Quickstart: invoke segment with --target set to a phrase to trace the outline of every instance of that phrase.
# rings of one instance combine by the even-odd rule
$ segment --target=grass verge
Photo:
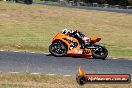
[[[52,6],[40,5],[30,5],[20,4],[10,3],[0,2],[0,49],[9,50],[29,51],[44,52],[48,52],[48,46],[50,45],[52,37],[63,28],[76,29],[77,29],[83,32],[90,37],[94,35],[96,35],[102,38],[101,44],[102,43],[108,47],[110,57],[125,58],[132,58],[132,36],[131,32],[132,28],[132,15],[130,14],[123,14],[119,13],[98,11],[90,10],[84,10],[72,8],[56,7]]]
[[[87,84],[83,86],[80,86],[77,84],[75,79],[77,79],[74,76],[70,77],[65,77],[60,75],[54,76],[42,75],[34,75],[26,73],[17,74],[1,73],[0,74],[0,87],[3,88],[131,88],[132,86],[132,84]]]

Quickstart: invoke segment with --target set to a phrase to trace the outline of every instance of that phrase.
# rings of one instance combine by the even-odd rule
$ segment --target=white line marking
[[[69,77],[73,75],[71,75],[64,75],[62,76]]]
[[[11,52],[20,52],[24,53],[22,52],[32,53],[36,53],[36,54],[39,52],[34,52],[24,51],[9,51]],[[49,53],[41,52],[38,53],[48,54],[51,54]],[[1,51],[8,51],[10,50],[0,50]]]
[[[112,58],[115,59],[119,59],[117,58]]]
[[[34,52],[29,52],[32,53],[36,53]]]
[[[43,53],[46,54],[51,54],[49,53]]]
[[[4,50],[0,50],[1,51],[6,51]]]
[[[17,74],[21,72],[19,72],[10,72],[8,73]]]
[[[48,74],[46,75],[53,76],[58,74]]]
[[[22,72],[10,72],[8,73],[15,74],[20,74]],[[52,76],[56,76],[58,74],[46,74],[44,75]],[[39,75],[43,73],[41,73],[29,73],[33,75]],[[61,76],[67,77],[71,77],[73,75],[63,75]]]
[[[12,51],[15,52],[21,52],[19,51]]]
[[[37,75],[42,74],[40,73],[32,73],[30,74]]]

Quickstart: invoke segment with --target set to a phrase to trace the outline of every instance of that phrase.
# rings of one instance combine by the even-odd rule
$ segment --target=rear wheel
[[[49,52],[54,56],[61,57],[66,55],[67,51],[66,47],[63,43],[59,42],[54,42],[56,43],[52,43],[49,47]]]
[[[96,59],[101,59],[105,60],[108,54],[108,50],[103,46],[97,45],[95,45],[96,49],[92,51],[92,57]]]

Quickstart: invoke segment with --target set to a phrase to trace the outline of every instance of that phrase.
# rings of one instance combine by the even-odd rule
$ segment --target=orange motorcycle
[[[95,36],[91,38],[90,39],[90,45],[88,46],[82,47],[82,46],[79,41],[79,40],[75,38],[68,35],[64,34],[61,32],[59,33],[52,39],[52,43],[49,47],[49,51],[51,54],[52,55],[58,57],[66,56],[70,56],[85,57],[91,57],[95,59],[103,59],[105,60],[108,54],[108,50],[103,46],[96,43],[98,42],[102,39]]]

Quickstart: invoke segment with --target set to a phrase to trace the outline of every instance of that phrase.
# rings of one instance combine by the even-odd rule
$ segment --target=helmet
[[[65,28],[65,29],[62,30],[63,35],[64,34],[68,34],[69,30]]]
[[[77,33],[79,31],[77,30],[71,30],[71,33]]]

